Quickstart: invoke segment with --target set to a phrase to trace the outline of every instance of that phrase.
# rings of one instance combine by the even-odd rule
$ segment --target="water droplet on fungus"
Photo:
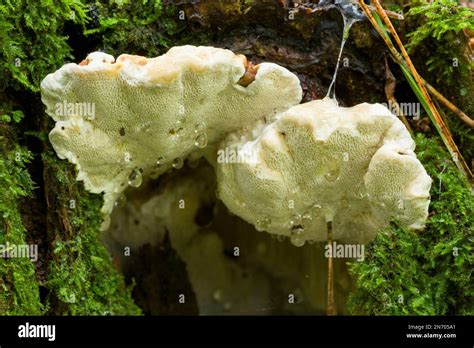
[[[296,226],[301,225],[302,221],[302,217],[301,214],[297,213],[292,216],[289,222],[288,226],[290,229]]]
[[[128,178],[128,184],[132,187],[138,188],[142,183],[142,175],[141,173],[137,168],[133,169]]]
[[[124,207],[126,204],[126,196],[123,194],[121,194],[117,199],[114,204],[116,208],[117,207]]]
[[[346,208],[350,207],[349,206],[349,203],[347,199],[346,198],[342,198],[344,199],[340,199],[342,200],[340,201],[341,207]]]
[[[164,157],[160,156],[157,160],[156,165],[158,166],[156,167],[161,167],[163,165],[164,161]]]
[[[182,168],[183,166],[183,159],[179,157],[178,157],[173,160],[173,165],[172,163],[173,168],[178,169]]]
[[[321,205],[317,204],[314,204],[311,209],[312,211],[313,218],[314,217],[321,216],[322,212],[322,208]]]
[[[266,217],[264,217],[262,218],[257,220],[256,226],[255,226],[257,231],[264,231],[268,229],[271,223],[271,222],[270,218]]]
[[[355,190],[355,195],[356,197],[361,199],[367,196],[368,196],[366,191],[364,182],[362,180],[357,186]]]
[[[305,212],[302,217],[302,225],[306,227],[307,226],[311,223],[312,220],[312,216],[310,212]]]
[[[305,243],[304,233],[304,229],[302,228],[297,228],[293,230],[292,231],[290,241],[294,246],[299,247],[303,246]]]
[[[208,142],[206,133],[201,133],[203,134],[199,134],[195,139],[195,146],[196,146],[200,148],[204,148],[207,146],[207,142]]]
[[[204,133],[206,129],[206,126],[204,122],[200,122],[195,125],[194,132],[198,134]]]
[[[328,169],[324,176],[328,182],[334,182],[339,178],[341,170],[341,164],[339,159],[337,158],[331,158],[327,163],[327,167]]]

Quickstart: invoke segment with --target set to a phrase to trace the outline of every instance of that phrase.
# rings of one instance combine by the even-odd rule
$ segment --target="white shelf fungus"
[[[302,93],[298,78],[286,69],[271,63],[264,63],[252,68],[256,73],[254,79],[245,87],[237,83],[246,72],[248,64],[244,56],[235,54],[228,50],[210,47],[181,46],[173,48],[160,57],[149,59],[140,56],[120,55],[115,62],[112,56],[99,52],[92,53],[80,64],[67,64],[44,79],[41,85],[42,100],[46,107],[46,112],[57,122],[49,137],[58,156],[76,164],[78,171],[78,180],[83,180],[86,189],[94,193],[105,193],[104,213],[111,213],[113,203],[128,186],[139,187],[143,177],[155,177],[172,167],[179,169],[188,155],[220,141],[230,132],[240,128],[251,127],[254,122],[272,113],[282,111],[300,102]]]
[[[409,228],[422,228],[428,215],[429,195],[431,180],[414,153],[415,144],[406,128],[388,109],[381,105],[364,103],[348,108],[338,107],[334,101],[328,98],[294,106],[280,115],[278,119],[265,127],[260,126],[258,134],[250,139],[232,135],[221,146],[221,154],[226,148],[239,149],[252,154],[253,161],[218,162],[217,171],[219,197],[234,214],[255,225],[256,229],[290,237],[293,245],[302,246],[307,240],[322,241],[327,239],[326,223],[332,221],[334,239],[343,241],[364,243],[372,239],[378,230],[388,225],[393,217]]]
[[[223,48],[183,46],[173,48],[160,57],[149,59],[140,56],[122,55],[115,61],[112,56],[99,52],[92,53],[80,64],[67,64],[44,79],[41,85],[42,97],[47,113],[57,122],[50,134],[50,140],[59,157],[66,158],[78,167],[78,180],[84,181],[85,188],[94,193],[104,193],[104,205],[102,209],[106,216],[102,229],[107,229],[114,204],[128,187],[139,187],[147,177],[155,178],[171,168],[181,169],[184,159],[206,156],[216,168],[219,197],[234,214],[255,225],[257,230],[289,237],[294,245],[301,246],[307,241],[323,241],[327,238],[326,224],[331,220],[333,239],[347,242],[366,243],[393,218],[410,228],[422,228],[427,217],[431,180],[414,154],[415,144],[405,127],[388,109],[379,104],[362,104],[349,108],[338,107],[333,100],[325,99],[298,105],[302,95],[298,77],[272,62],[253,66],[243,57]],[[217,159],[213,157],[218,146]]]

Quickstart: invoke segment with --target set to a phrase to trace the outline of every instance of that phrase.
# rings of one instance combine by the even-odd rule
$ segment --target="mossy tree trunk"
[[[101,196],[86,192],[81,182],[75,181],[75,171],[72,165],[56,156],[47,139],[52,123],[44,113],[39,94],[39,84],[42,78],[71,59],[78,63],[89,51],[103,50],[115,56],[124,53],[154,56],[163,53],[171,46],[184,44],[213,45],[244,54],[255,64],[264,61],[276,62],[299,75],[304,91],[304,101],[324,97],[333,75],[342,36],[342,18],[336,10],[323,11],[312,14],[292,11],[292,1],[245,1],[241,0],[161,1],[83,1],[63,0],[30,2],[23,0],[0,6],[0,117],[0,244],[38,244],[40,257],[36,263],[26,259],[0,259],[0,314],[137,314],[141,312],[132,299],[131,292],[102,242],[99,229]],[[363,102],[384,102],[385,71],[384,60],[388,51],[366,20],[354,24],[343,54],[344,61],[338,74],[336,94],[344,107]],[[432,206],[458,212],[434,220],[431,234],[438,246],[449,241],[436,239],[432,231],[440,231],[439,224],[463,223],[463,231],[472,230],[466,217],[472,210],[472,199],[466,194],[468,188],[449,163],[443,177],[438,177],[444,158],[425,155],[424,159],[433,177],[446,179],[452,190],[460,190],[468,203],[457,200],[451,206]],[[159,259],[178,272],[178,278],[187,290],[191,287],[186,278],[186,269],[167,246],[154,254],[148,249],[151,261],[160,253]],[[143,302],[148,295],[139,290],[135,294],[137,301],[146,313],[173,313],[167,302],[166,290],[162,289],[152,305]],[[463,288],[463,295],[472,291],[462,274],[467,264],[472,266],[472,258],[466,257],[455,273],[457,278],[443,283],[448,294]],[[429,304],[438,308],[428,313],[473,312],[465,302],[439,309],[440,296],[430,289]],[[367,284],[361,284],[352,307],[357,308],[371,290]],[[365,312],[383,313],[382,298],[371,298]],[[438,262],[445,270],[449,263],[446,254],[433,255],[426,262]],[[462,244],[471,234],[451,229],[452,237]],[[472,99],[454,98],[468,112],[473,112]],[[472,144],[472,136],[460,131],[461,148]],[[419,142],[427,155],[436,145],[420,138]],[[415,260],[424,249],[401,251]],[[398,27],[402,33],[417,25],[410,20]],[[394,63],[390,62],[391,69],[401,82],[402,75]],[[400,92],[399,97],[414,100],[412,93]],[[416,312],[421,305],[419,300],[408,309]],[[373,256],[369,265],[376,266],[382,261]],[[164,267],[149,270],[165,276]],[[360,266],[353,269],[360,274],[370,271]],[[193,302],[185,313],[197,313]],[[397,291],[406,291],[395,287],[388,295],[395,296]],[[437,272],[431,267],[426,273],[427,277]],[[472,161],[472,148],[464,154]],[[381,247],[382,241],[375,241],[374,248]],[[137,279],[141,286],[148,286],[142,279]],[[400,82],[403,90],[408,90],[406,83]],[[466,89],[472,93],[472,80]],[[416,236],[402,235],[410,240]],[[176,284],[167,284],[171,288],[177,288]],[[456,129],[462,127],[454,120]],[[151,278],[158,283],[161,277]],[[424,66],[419,57],[417,64]]]

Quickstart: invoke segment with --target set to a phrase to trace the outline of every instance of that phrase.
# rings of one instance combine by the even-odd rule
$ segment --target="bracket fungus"
[[[301,101],[302,93],[298,78],[286,69],[270,62],[254,66],[243,57],[223,48],[183,46],[170,49],[165,55],[150,59],[138,56],[122,55],[115,62],[112,56],[99,52],[92,53],[80,64],[67,64],[44,79],[41,85],[43,101],[56,124],[49,137],[59,157],[66,158],[77,165],[78,177],[89,191],[104,194],[105,230],[115,202],[129,186],[138,187],[144,178],[155,178],[172,168],[181,168],[185,158],[204,156],[214,165],[217,175],[219,197],[232,213],[253,224],[259,230],[290,237],[294,245],[301,246],[308,240],[326,241],[326,224],[331,222],[333,239],[363,243],[373,238],[376,232],[395,218],[409,228],[421,228],[428,215],[431,180],[414,153],[415,144],[405,126],[384,105],[363,103],[349,108],[340,108],[334,100],[327,98],[297,105]],[[242,160],[216,160],[214,150],[219,147],[224,152],[231,148],[244,155]],[[89,103],[94,104],[93,113],[86,114],[77,107]]]
[[[99,52],[92,53],[80,64],[67,64],[44,79],[41,84],[42,101],[46,106],[46,112],[57,122],[49,137],[58,156],[76,164],[78,171],[77,179],[84,181],[85,188],[94,193],[104,193],[103,213],[110,214],[114,202],[128,186],[136,187],[140,185],[144,177],[157,177],[172,167],[179,168],[188,155],[201,151],[209,144],[220,142],[229,132],[250,126],[257,120],[273,112],[280,112],[301,102],[302,92],[297,76],[284,68],[272,63],[264,63],[252,68],[257,74],[243,86],[238,81],[245,75],[248,64],[244,56],[235,54],[228,50],[211,47],[179,46],[171,48],[165,55],[149,59],[140,56],[122,55],[115,61],[112,56]],[[83,109],[89,109],[94,111],[87,113]]]
[[[364,243],[372,239],[377,231],[387,225],[391,219],[397,219],[406,226],[412,228],[421,228],[428,215],[430,196],[431,179],[414,153],[415,144],[405,126],[383,105],[363,103],[349,108],[339,107],[332,99],[327,98],[295,106],[282,113],[277,120],[245,137],[229,136],[220,147],[229,147],[252,154],[253,161],[236,161],[232,163],[219,163],[217,167],[218,195],[231,212],[255,225],[256,229],[290,237],[294,245],[301,246],[307,241],[326,241],[326,224],[331,221],[333,228],[333,238],[341,241]]]

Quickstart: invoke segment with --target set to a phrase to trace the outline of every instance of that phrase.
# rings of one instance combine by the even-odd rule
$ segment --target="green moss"
[[[102,203],[102,196],[89,193],[84,190],[82,184],[75,181],[75,176],[70,164],[65,161],[59,160],[53,152],[45,152],[42,157],[45,167],[49,174],[48,179],[56,190],[53,194],[57,199],[55,205],[60,210],[55,213],[62,223],[54,224],[53,231],[49,231],[55,238],[52,246],[52,258],[45,286],[51,291],[50,302],[60,301],[54,307],[60,311],[52,314],[93,315],[139,315],[140,311],[131,298],[131,290],[125,286],[123,278],[114,266],[110,255],[106,248],[101,241],[100,233],[101,215],[100,210]],[[58,185],[54,185],[55,179]]]
[[[418,150],[418,157],[433,180],[431,195],[430,216],[425,230],[417,232],[406,230],[394,224],[388,229],[382,232],[367,247],[365,261],[352,263],[350,267],[351,273],[357,277],[357,288],[348,301],[351,313],[395,315],[404,315],[408,314],[429,315],[474,314],[474,285],[472,281],[472,274],[474,267],[474,257],[472,244],[473,234],[474,199],[469,185],[450,159],[448,153],[434,140],[418,135],[416,139]]]
[[[67,37],[63,35],[63,30],[66,20],[78,24],[84,24],[86,17],[83,4],[77,0],[5,0],[0,6],[0,69],[3,73],[0,77],[0,88],[11,87],[18,90],[24,88],[34,91],[39,91],[39,83],[47,74],[63,65],[68,60],[73,59],[67,41]]]
[[[97,1],[91,3],[90,16],[96,16],[97,20],[95,27],[85,31],[86,35],[98,38],[102,46],[98,47],[108,53],[117,56],[124,53],[142,55],[152,57],[162,54],[173,45],[185,44],[203,35],[196,35],[188,31],[182,36],[186,28],[186,20],[180,20],[177,8],[172,5],[163,5],[160,0],[130,1],[126,0],[121,2]]]
[[[0,162],[0,245],[24,245],[28,243],[19,208],[19,201],[32,194],[33,183],[25,166],[32,159],[32,154],[27,150],[14,143],[17,139],[11,138],[12,130],[4,123],[0,121],[0,139],[1,143]],[[26,258],[13,258],[7,259],[0,256],[0,314],[13,315],[38,315],[42,313],[44,308],[40,301],[38,284],[35,277],[35,269],[31,260]]]

